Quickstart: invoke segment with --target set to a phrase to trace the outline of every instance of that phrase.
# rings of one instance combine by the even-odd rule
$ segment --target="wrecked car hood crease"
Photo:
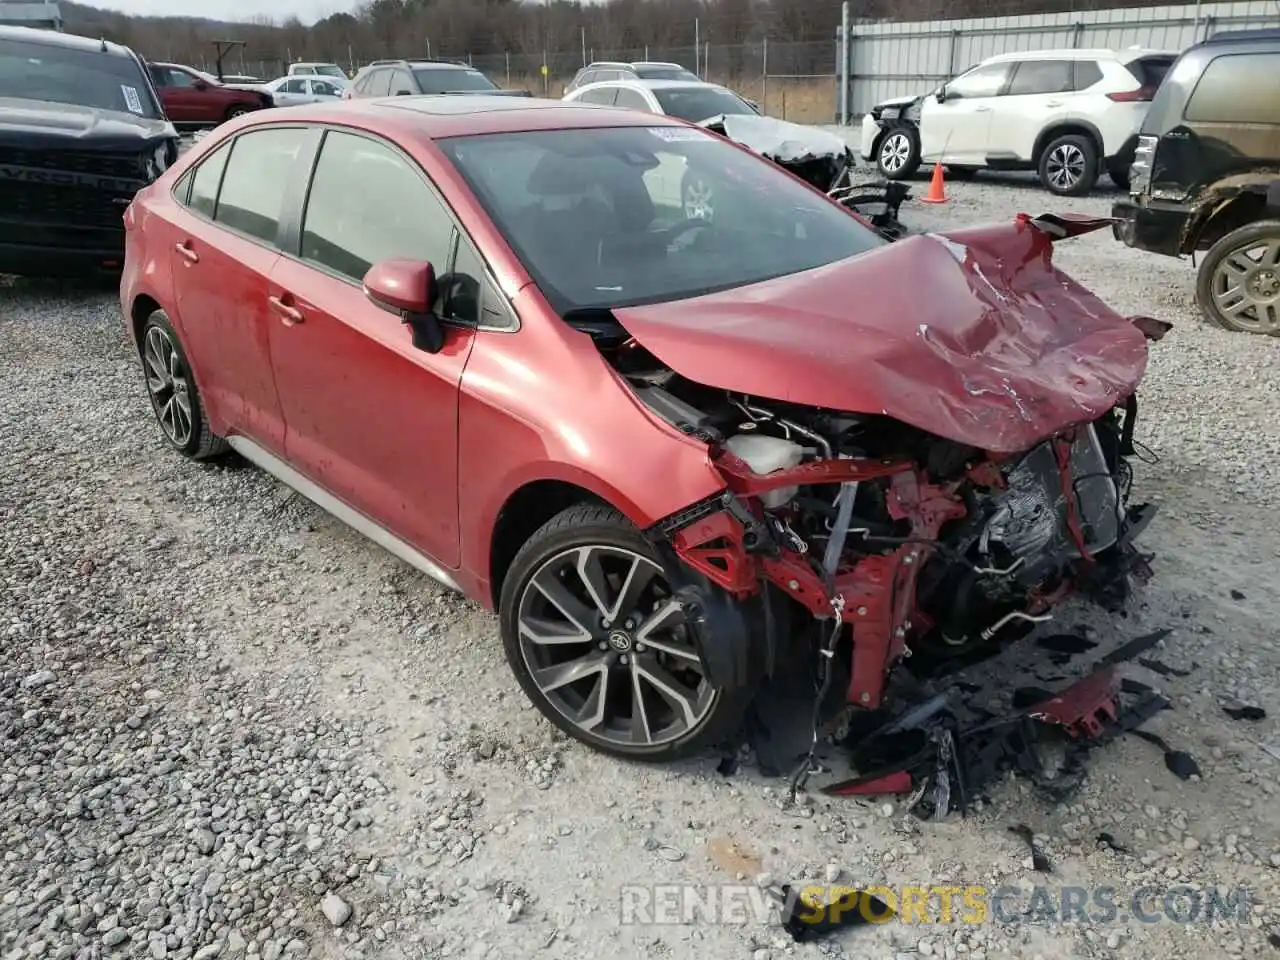
[[[1134,392],[1146,369],[1147,345],[1141,330],[1051,263],[1051,236],[1023,219],[1016,223],[911,237],[824,267],[690,300],[617,309],[617,319],[640,344],[680,375],[705,385],[775,400],[856,413],[886,415],[936,435],[998,454],[1017,453],[1075,424],[1096,419]]]

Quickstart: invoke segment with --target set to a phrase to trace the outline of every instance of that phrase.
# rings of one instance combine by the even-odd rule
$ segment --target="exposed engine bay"
[[[707,445],[729,488],[725,494],[666,519],[650,535],[668,545],[687,568],[738,600],[762,605],[764,629],[793,620],[796,607],[807,610],[831,657],[847,657],[848,703],[867,708],[880,705],[889,668],[914,654],[936,659],[967,653],[976,647],[1016,638],[1070,593],[1086,592],[1108,605],[1124,600],[1131,574],[1145,575],[1147,562],[1130,544],[1154,513],[1150,507],[1129,505],[1137,405],[1131,396],[1096,420],[1043,441],[1023,453],[998,458],[883,416],[844,413],[765,400],[695,384],[664,366],[635,341],[624,336],[598,345],[642,402],[657,416]],[[708,645],[732,616],[708,603],[705,591],[688,586],[685,605],[698,603]],[[852,650],[840,646],[846,625],[851,628]],[[716,652],[706,649],[708,667],[716,669]],[[767,637],[763,647],[774,652],[780,640]],[[741,679],[744,667],[719,669]]]

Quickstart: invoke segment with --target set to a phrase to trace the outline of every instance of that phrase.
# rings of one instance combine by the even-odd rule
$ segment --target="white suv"
[[[892,179],[909,179],[922,163],[942,162],[952,177],[971,176],[977,169],[1036,170],[1044,187],[1057,195],[1087,194],[1104,170],[1118,186],[1125,186],[1139,127],[1157,87],[1177,54],[1136,48],[1122,51],[1073,49],[1002,54],[988,59],[925,95],[899,98],[876,105],[862,120],[860,152],[864,160],[875,161],[882,175]]]

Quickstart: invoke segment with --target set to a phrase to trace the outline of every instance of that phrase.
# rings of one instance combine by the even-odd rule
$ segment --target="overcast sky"
[[[132,14],[183,16],[197,16],[230,21],[240,20],[247,21],[268,11],[278,22],[295,14],[304,22],[310,23],[337,11],[351,11],[357,0],[270,0],[265,3],[261,0],[153,0],[89,0],[90,5]]]

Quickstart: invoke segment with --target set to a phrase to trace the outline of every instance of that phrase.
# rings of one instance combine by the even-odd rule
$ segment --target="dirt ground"
[[[186,464],[162,446],[111,293],[28,285],[0,290],[0,917],[0,957],[277,957],[778,958],[789,956],[1000,958],[1271,956],[1280,922],[1280,815],[1276,809],[1280,533],[1272,504],[1280,469],[1280,341],[1217,332],[1196,316],[1191,265],[1138,253],[1100,234],[1059,244],[1058,262],[1120,310],[1172,320],[1176,330],[1153,349],[1138,435],[1159,461],[1139,466],[1136,490],[1162,507],[1145,540],[1157,574],[1124,617],[1108,621],[1072,608],[1060,613],[1054,629],[1088,620],[1102,646],[1170,627],[1157,656],[1187,677],[1126,670],[1165,691],[1176,705],[1147,726],[1196,759],[1202,778],[1175,779],[1155,746],[1129,736],[1093,754],[1084,790],[1066,805],[1051,806],[1018,781],[996,786],[989,807],[967,818],[912,824],[890,803],[814,797],[800,809],[781,807],[782,786],[747,768],[722,777],[715,756],[664,769],[623,764],[565,741],[528,705],[505,667],[493,617],[435,586],[249,466]],[[652,885],[678,885],[741,907],[758,881],[1015,886],[1024,892],[983,924],[885,922],[796,946],[771,919],[730,915],[675,924],[631,923],[673,895]],[[1018,178],[949,185],[951,204],[907,217],[930,228],[1062,209],[1107,212],[1106,192],[1064,205]],[[1067,924],[1016,915],[1035,887],[1114,888],[1117,916]],[[1156,914],[1174,887],[1169,913],[1187,918],[1198,890],[1248,888],[1244,920],[1148,923],[1127,914],[1132,891]],[[1014,824],[1033,828],[1054,870],[1037,874]],[[1262,722],[1232,720],[1221,708],[1231,697],[1268,710]],[[1105,831],[1125,853],[1096,842]]]

